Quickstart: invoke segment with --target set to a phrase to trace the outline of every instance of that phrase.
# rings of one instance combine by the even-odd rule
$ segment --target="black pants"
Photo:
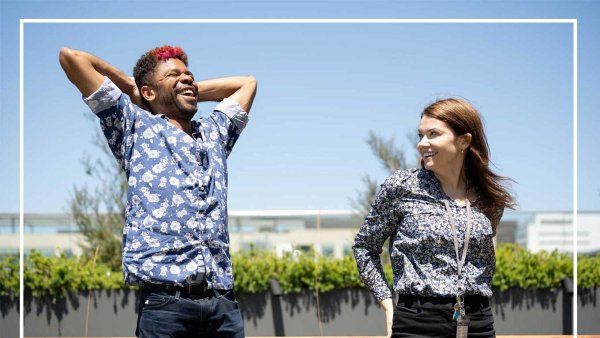
[[[400,295],[398,303],[394,311],[392,331],[392,337],[399,338],[427,337],[446,338],[454,338],[456,334],[456,322],[452,318],[454,308],[455,298],[447,297],[425,297]],[[468,338],[483,337],[495,337],[494,322],[492,311],[487,297],[477,296],[467,296],[465,300],[465,305],[466,313],[470,319],[468,334]]]

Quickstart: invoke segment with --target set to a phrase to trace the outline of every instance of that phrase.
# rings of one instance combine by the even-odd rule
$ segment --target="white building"
[[[260,210],[258,211],[234,211],[229,213],[229,227],[231,243],[231,249],[235,251],[247,249],[254,247],[274,250],[279,253],[295,250],[307,251],[312,248],[319,254],[327,256],[341,257],[351,253],[354,237],[363,219],[350,211],[336,210]]]
[[[244,250],[252,247],[273,250],[279,253],[294,250],[306,251],[312,248],[318,253],[327,256],[341,257],[350,253],[354,237],[363,219],[350,211],[338,210],[261,210],[257,211],[232,211],[229,215],[229,228],[232,251]],[[499,227],[498,241],[514,241],[534,252],[542,250],[569,252],[573,251],[573,240],[572,214],[568,212],[506,212]],[[60,250],[76,255],[81,253],[80,244],[83,240],[73,219],[64,214],[26,214],[24,218],[25,252],[34,248],[46,254],[51,254]],[[579,225],[578,248],[580,253],[600,252],[600,212],[585,212],[579,214]],[[0,253],[17,253],[19,246],[19,214],[0,214]]]
[[[577,237],[578,253],[600,253],[600,212],[578,212],[578,232]]]
[[[516,242],[533,252],[537,252],[542,250],[551,251],[556,249],[561,252],[573,253],[574,249],[573,236],[573,213],[565,212],[558,213],[554,212],[539,212],[534,214],[530,221],[519,224],[517,228],[516,238]],[[600,212],[580,212],[578,215],[578,229],[577,244],[579,253],[591,253],[600,251]]]
[[[362,220],[351,211],[323,210],[263,210],[259,211],[241,211],[229,213],[229,231],[232,251],[256,248],[274,250],[278,252],[297,250],[306,251],[312,248],[321,255],[340,257],[350,253],[354,237]],[[34,248],[45,254],[53,254],[60,250],[78,256],[82,251],[80,245],[84,239],[79,232],[77,226],[72,218],[64,214],[26,214],[24,218],[24,241],[25,253]],[[0,214],[0,253],[17,253],[19,248],[19,214]]]

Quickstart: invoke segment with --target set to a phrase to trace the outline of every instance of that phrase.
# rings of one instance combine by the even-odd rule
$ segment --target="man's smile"
[[[178,86],[178,88],[176,88],[176,93],[177,95],[189,97],[196,98],[196,88],[193,86]]]

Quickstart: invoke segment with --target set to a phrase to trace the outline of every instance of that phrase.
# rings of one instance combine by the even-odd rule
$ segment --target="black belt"
[[[426,296],[412,295],[400,294],[398,297],[398,303],[402,302],[408,305],[415,303],[419,303],[421,304],[425,303],[436,304],[452,304],[456,303],[456,297],[436,296]],[[464,298],[465,306],[472,307],[488,307],[490,303],[488,297],[479,295],[465,295]]]
[[[230,290],[216,289],[210,289],[205,281],[201,283],[199,284],[191,284],[183,286],[172,285],[151,283],[144,283],[143,287],[143,291],[154,292],[165,292],[174,295],[179,292],[179,296],[187,297],[204,298],[222,295],[228,292]]]

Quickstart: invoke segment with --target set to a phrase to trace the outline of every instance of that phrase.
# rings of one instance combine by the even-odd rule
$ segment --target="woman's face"
[[[423,116],[420,122],[418,130],[419,138],[417,149],[426,169],[436,172],[444,172],[449,168],[456,167],[461,168],[464,160],[464,153],[460,153],[469,145],[464,138],[471,138],[465,135],[457,137],[446,123],[440,120],[427,116]]]

